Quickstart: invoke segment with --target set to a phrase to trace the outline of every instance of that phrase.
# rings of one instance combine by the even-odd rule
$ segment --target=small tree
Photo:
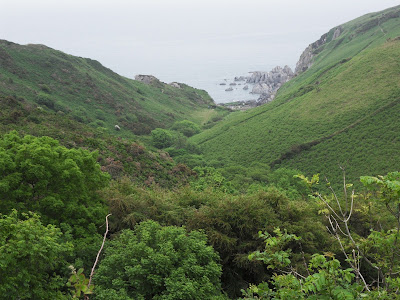
[[[164,227],[153,221],[145,221],[136,226],[134,230],[125,230],[114,240],[110,242],[108,247],[105,251],[105,257],[100,263],[94,278],[96,299],[103,299],[217,299],[221,297],[220,284],[221,266],[217,263],[218,256],[212,247],[206,245],[206,236],[202,233],[195,231],[188,233],[185,229],[172,226]]]

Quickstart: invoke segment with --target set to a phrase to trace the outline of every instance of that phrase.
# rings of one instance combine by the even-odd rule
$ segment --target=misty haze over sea
[[[257,99],[259,95],[250,94],[252,85],[247,92],[243,90],[244,82],[237,82],[242,85],[233,86],[234,90],[229,92],[225,91],[233,81],[235,76],[248,76],[251,71],[269,71],[277,65],[281,66],[288,65],[294,70],[295,65],[301,53],[305,48],[304,40],[297,38],[296,32],[280,37],[273,35],[261,35],[251,34],[244,36],[233,36],[214,40],[203,43],[199,41],[182,41],[148,44],[146,48],[141,51],[140,47],[136,47],[135,57],[141,57],[143,60],[137,60],[132,56],[130,61],[123,68],[119,66],[111,69],[119,69],[122,75],[132,78],[138,74],[152,75],[167,83],[175,81],[184,83],[194,87],[206,90],[216,103],[225,103],[235,101]],[[132,74],[132,69],[126,70],[129,66],[134,69]],[[298,45],[294,50],[293,46],[294,43]],[[221,86],[220,83],[227,83]]]

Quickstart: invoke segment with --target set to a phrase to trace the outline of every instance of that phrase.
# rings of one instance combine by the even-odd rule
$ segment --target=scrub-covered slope
[[[114,130],[114,126],[118,125],[122,130],[117,135],[124,136],[131,136],[135,134],[147,134],[156,127],[170,127],[175,121],[186,119],[197,121],[198,113],[208,109],[214,102],[205,91],[195,89],[183,84],[168,85],[155,79],[147,83],[129,79],[121,76],[106,68],[96,61],[91,59],[72,56],[42,45],[29,45],[23,46],[0,39],[0,95],[17,97],[22,98],[43,108],[61,114],[66,114],[70,117],[82,123],[106,130]]]

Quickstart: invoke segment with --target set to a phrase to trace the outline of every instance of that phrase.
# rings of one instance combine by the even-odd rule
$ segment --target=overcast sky
[[[1,17],[0,22],[0,38],[21,44],[38,43],[75,55],[95,59],[118,73],[132,78],[135,74],[144,73],[181,79],[193,70],[203,77],[208,68],[233,68],[236,62],[239,69],[245,69],[247,64],[249,72],[253,67],[280,64],[288,64],[293,67],[299,56],[306,46],[317,39],[331,28],[367,13],[399,5],[399,1],[387,0],[245,0],[234,0],[109,0],[46,0],[0,0]]]

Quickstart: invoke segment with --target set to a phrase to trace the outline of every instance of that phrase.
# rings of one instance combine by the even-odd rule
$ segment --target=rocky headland
[[[312,66],[314,57],[321,51],[323,50],[324,46],[328,41],[328,38],[331,32],[331,34],[332,38],[330,39],[335,40],[342,34],[343,30],[339,25],[339,27],[332,29],[333,33],[332,35],[331,31],[321,36],[320,39],[313,43],[308,46],[303,52],[300,57],[298,62],[296,63],[295,74],[296,75],[306,71],[306,70]]]

